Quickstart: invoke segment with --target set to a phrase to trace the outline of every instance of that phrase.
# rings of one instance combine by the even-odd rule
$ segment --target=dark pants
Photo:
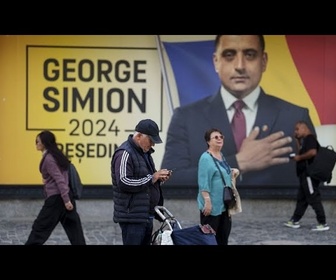
[[[122,237],[123,245],[150,245],[153,228],[153,218],[149,218],[148,222],[142,223],[119,223],[122,233]]]
[[[320,181],[311,179],[313,187],[313,192],[314,193],[310,194],[308,186],[307,175],[303,172],[299,177],[300,184],[297,195],[296,207],[292,219],[294,222],[299,221],[303,216],[309,205],[312,207],[315,212],[317,220],[319,224],[326,224],[326,218],[324,208],[322,204],[320,191],[319,189]]]
[[[60,195],[53,195],[46,199],[43,206],[33,224],[31,232],[25,245],[43,245],[48,239],[59,222],[61,223],[72,245],[84,245],[86,244],[80,218],[77,212],[76,207],[75,201],[71,200],[74,207],[73,211],[68,211],[65,207],[63,200]]]
[[[228,215],[228,211],[222,212],[222,214],[217,216],[204,216],[204,215],[201,210],[200,213],[200,221],[202,225],[207,224],[209,224],[216,232],[216,240],[218,245],[228,245],[229,236],[231,231],[232,223],[231,217]]]

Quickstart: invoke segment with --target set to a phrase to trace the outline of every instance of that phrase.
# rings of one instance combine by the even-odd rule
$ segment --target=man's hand
[[[239,166],[240,172],[245,173],[251,171],[255,171],[264,169],[271,166],[276,165],[288,163],[290,159],[289,159],[288,155],[292,152],[292,147],[287,145],[292,142],[292,137],[285,137],[283,132],[281,131],[272,134],[262,139],[255,140],[260,132],[260,127],[255,127],[251,132],[248,137],[244,139],[240,150],[236,157]]]
[[[171,171],[167,169],[162,169],[158,171],[153,174],[153,177],[152,182],[154,183],[159,180],[160,181],[163,183],[169,179],[171,174]]]

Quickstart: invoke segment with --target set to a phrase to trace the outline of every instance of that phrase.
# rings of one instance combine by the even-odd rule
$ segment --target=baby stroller
[[[158,215],[162,220],[161,225],[158,230],[157,230],[152,234],[151,245],[217,245],[215,236],[215,232],[210,225],[198,225],[186,228],[182,228],[180,223],[168,209],[162,206],[156,206],[155,210]]]

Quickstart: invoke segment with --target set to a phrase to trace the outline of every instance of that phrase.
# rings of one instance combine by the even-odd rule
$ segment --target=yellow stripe
[[[320,120],[316,109],[302,81],[291,55],[284,35],[265,35],[266,47],[266,51],[268,54],[268,64],[262,80],[261,85],[266,92],[278,97],[282,98],[297,105],[309,108],[310,116],[315,126],[320,125]]]

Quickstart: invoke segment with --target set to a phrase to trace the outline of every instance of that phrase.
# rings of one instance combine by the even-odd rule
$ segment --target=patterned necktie
[[[237,149],[237,151],[239,151],[243,140],[246,138],[246,123],[245,116],[242,110],[242,109],[245,105],[245,104],[242,100],[238,100],[233,103],[233,107],[235,108],[235,112],[233,116],[231,124],[234,137]]]

